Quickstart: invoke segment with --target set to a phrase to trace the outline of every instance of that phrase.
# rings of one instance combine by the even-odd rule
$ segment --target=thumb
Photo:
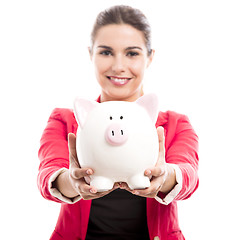
[[[69,133],[68,136],[68,142],[69,154],[69,158],[70,166],[73,167],[78,167],[78,168],[80,167],[78,161],[76,149],[76,138],[75,134],[71,133]]]
[[[164,128],[161,126],[160,125],[157,129],[158,138],[159,144],[159,149],[160,147],[159,151],[164,150],[165,150],[165,145],[164,147],[165,143]]]
[[[165,143],[164,128],[160,126],[160,127],[157,128],[158,139],[159,143],[159,160],[158,162],[160,163],[165,162]]]

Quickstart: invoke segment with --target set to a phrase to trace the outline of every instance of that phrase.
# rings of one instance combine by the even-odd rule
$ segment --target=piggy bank
[[[115,182],[126,182],[131,189],[143,189],[150,186],[150,179],[143,174],[147,168],[155,166],[158,157],[159,149],[158,137],[155,125],[158,114],[158,98],[153,94],[149,94],[141,96],[136,102],[112,101],[100,103],[79,98],[74,101],[74,111],[75,117],[78,123],[78,128],[76,136],[76,149],[79,163],[81,167],[88,167],[93,169],[94,173],[90,178],[90,185],[96,187],[99,192],[108,190],[112,188]]]

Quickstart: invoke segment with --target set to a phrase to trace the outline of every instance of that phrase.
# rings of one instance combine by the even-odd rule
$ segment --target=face
[[[102,88],[101,101],[121,100],[122,101],[135,101],[143,94],[142,89],[142,84],[145,70],[152,61],[153,53],[149,56],[148,56],[143,33],[129,25],[124,24],[120,25],[112,24],[100,28],[97,33],[90,53],[95,69],[96,78]]]

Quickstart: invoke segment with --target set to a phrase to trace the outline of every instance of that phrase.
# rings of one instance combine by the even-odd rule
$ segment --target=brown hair
[[[127,24],[142,32],[143,32],[147,49],[148,55],[150,55],[152,51],[151,46],[151,28],[149,23],[146,17],[140,10],[133,8],[129,6],[122,5],[118,5],[107,9],[99,13],[97,17],[92,31],[91,36],[92,45],[93,45],[96,35],[99,29],[104,26],[111,24]]]

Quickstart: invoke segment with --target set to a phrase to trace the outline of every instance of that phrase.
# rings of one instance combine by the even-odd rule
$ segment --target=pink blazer
[[[171,203],[164,205],[152,198],[147,198],[147,220],[150,239],[173,240],[179,240],[184,239],[178,223],[177,204],[177,200],[181,200],[189,198],[197,188],[199,182],[197,173],[198,165],[198,138],[186,116],[178,114],[174,112],[169,111],[167,112],[160,112],[156,123],[156,127],[163,126],[165,130],[166,162],[175,164],[180,168],[182,175],[182,187],[180,191]],[[68,133],[72,132],[76,133],[77,127],[77,123],[74,117],[72,110],[66,109],[55,109],[52,113],[49,119],[46,127],[43,133],[40,143],[39,156],[40,162],[38,178],[38,186],[43,197],[49,200],[61,203],[61,209],[55,229],[50,239],[53,240],[84,240],[86,235],[91,205],[91,200],[81,200],[73,204],[68,204],[55,197],[50,193],[51,185],[48,181],[54,173],[60,169],[69,167],[69,156],[67,138]],[[160,193],[158,197],[165,198]]]

